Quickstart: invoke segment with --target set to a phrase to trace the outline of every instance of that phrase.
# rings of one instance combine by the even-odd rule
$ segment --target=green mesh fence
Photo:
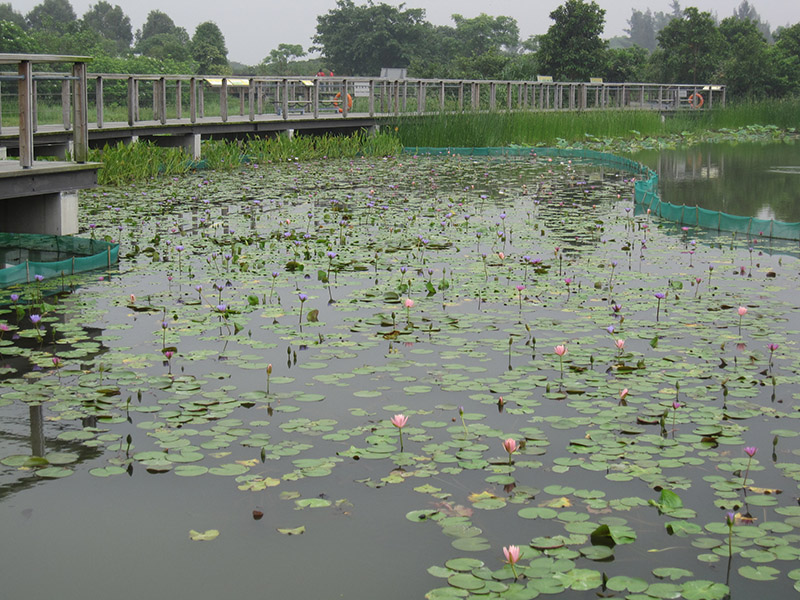
[[[119,252],[119,244],[77,237],[11,233],[0,233],[0,267],[6,266],[0,269],[0,287],[34,281],[37,274],[47,279],[108,267],[118,262]],[[36,257],[40,260],[30,260]]]
[[[739,216],[701,208],[673,204],[661,201],[658,192],[658,175],[641,163],[619,156],[590,150],[572,149],[519,147],[505,147],[467,148],[444,148],[412,147],[403,149],[407,153],[430,155],[443,155],[528,157],[539,156],[569,159],[586,159],[598,164],[619,168],[637,176],[635,183],[635,195],[636,213],[648,212],[663,219],[685,225],[720,231],[734,232],[778,239],[800,240],[800,223],[792,223]]]

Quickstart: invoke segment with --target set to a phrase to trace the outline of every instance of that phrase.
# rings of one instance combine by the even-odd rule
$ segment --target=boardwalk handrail
[[[37,81],[48,79],[62,80],[62,114],[66,129],[73,129],[73,157],[77,163],[86,163],[88,156],[88,122],[87,73],[86,64],[92,58],[84,56],[47,55],[35,54],[14,54],[0,53],[0,65],[17,65],[17,75],[6,75],[17,80],[19,115],[19,161],[22,169],[32,168],[34,157],[34,146],[33,135],[36,130]],[[33,74],[33,64],[51,64],[53,63],[72,63],[71,76],[63,73],[47,74]],[[70,86],[72,101],[71,127],[69,109],[70,101]]]
[[[129,126],[145,122],[196,122],[209,116],[225,123],[233,115],[252,121],[274,118],[289,119],[291,115],[309,115],[315,118],[346,118],[350,115],[380,117],[441,111],[492,110],[524,111],[541,110],[639,109],[660,111],[703,110],[726,104],[726,87],[714,84],[678,84],[534,81],[530,80],[400,79],[353,77],[289,77],[151,74],[89,73],[87,77],[88,102],[94,101],[96,128],[106,126],[106,111],[113,105],[126,107],[126,120]],[[689,99],[698,94],[704,97],[703,109],[693,106]],[[38,100],[35,82],[31,113],[35,116]],[[62,90],[62,113],[69,114],[63,103],[70,100]],[[57,57],[62,60],[85,61],[86,57]],[[69,118],[64,118],[64,129],[68,131],[71,126]],[[45,58],[37,56],[35,62],[45,62]],[[64,73],[49,75],[63,79]],[[49,76],[37,73],[35,78]]]

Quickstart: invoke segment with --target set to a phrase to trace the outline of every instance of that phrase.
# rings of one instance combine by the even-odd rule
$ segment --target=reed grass
[[[246,162],[270,163],[292,161],[304,161],[328,158],[353,158],[361,156],[393,156],[403,152],[397,136],[390,133],[380,133],[373,135],[361,131],[352,135],[294,136],[281,135],[269,138],[241,140],[212,140],[203,142],[201,149],[201,161],[195,161],[181,148],[163,148],[146,141],[129,144],[121,143],[90,151],[89,160],[104,163],[98,174],[98,182],[104,185],[122,184],[162,175],[176,176],[201,167],[224,171],[234,170]]]
[[[712,110],[684,111],[662,118],[659,112],[644,110],[600,110],[521,112],[492,111],[488,112],[443,113],[421,116],[401,116],[393,124],[403,145],[410,147],[487,147],[513,144],[526,145],[559,145],[590,140],[624,139],[666,136],[685,132],[698,133],[714,130],[735,129],[758,125],[800,130],[800,98],[731,104]]]

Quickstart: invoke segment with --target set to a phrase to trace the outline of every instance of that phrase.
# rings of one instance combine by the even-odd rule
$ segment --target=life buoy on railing
[[[348,92],[347,97],[347,108],[349,112],[352,108],[353,104],[353,98]],[[341,98],[341,92],[337,92],[334,98],[333,103],[334,106],[337,107],[339,106],[339,101]],[[339,112],[343,112],[343,108],[339,108]]]
[[[692,93],[688,98],[689,105],[693,108],[698,109],[702,107],[704,103],[704,97],[699,93]]]

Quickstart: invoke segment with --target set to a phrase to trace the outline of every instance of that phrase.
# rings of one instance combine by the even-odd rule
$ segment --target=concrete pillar
[[[195,160],[200,160],[201,156],[201,134],[195,133],[187,136],[185,141],[184,148],[187,153]]]
[[[0,200],[0,221],[3,231],[11,233],[29,233],[53,235],[72,235],[78,233],[78,191],[65,191],[58,193],[52,193],[21,198],[18,202],[11,198]]]

